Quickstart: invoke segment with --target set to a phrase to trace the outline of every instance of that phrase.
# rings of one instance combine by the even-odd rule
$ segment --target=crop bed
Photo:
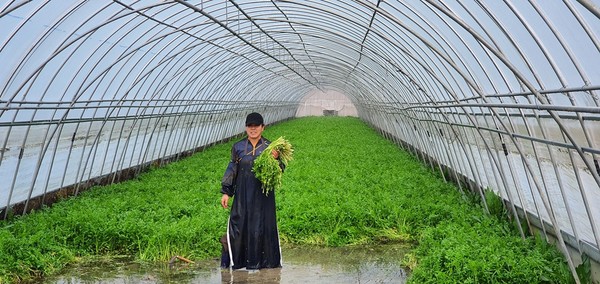
[[[294,146],[294,158],[289,164],[283,176],[282,187],[276,191],[278,221],[282,242],[287,243],[338,246],[400,242],[412,244],[412,252],[398,258],[410,271],[410,283],[572,283],[572,278],[563,256],[552,246],[534,235],[524,239],[507,219],[501,207],[491,211],[498,214],[486,214],[475,196],[461,194],[456,186],[447,182],[409,153],[403,151],[358,119],[347,117],[305,117],[266,127],[264,136],[273,139],[282,135]],[[225,232],[228,211],[220,207],[220,181],[228,161],[231,146],[235,141],[211,147],[186,159],[143,173],[136,179],[107,186],[97,187],[28,215],[13,218],[0,222],[0,282],[9,283],[57,273],[68,264],[99,256],[129,255],[141,261],[167,261],[176,254],[191,260],[213,258],[220,254],[219,237]]]

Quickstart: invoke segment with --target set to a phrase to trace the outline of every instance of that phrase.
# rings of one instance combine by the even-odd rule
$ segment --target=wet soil
[[[407,245],[392,245],[358,246],[331,248],[309,246],[294,246],[286,245],[282,247],[283,261],[283,267],[276,269],[264,269],[256,271],[221,269],[219,259],[196,261],[192,264],[177,260],[171,264],[152,265],[134,262],[126,258],[115,258],[108,260],[102,260],[70,267],[61,274],[44,280],[43,283],[69,284],[110,283],[275,283],[283,284],[292,283],[406,283],[407,271],[401,264],[401,260],[406,252],[410,249]]]

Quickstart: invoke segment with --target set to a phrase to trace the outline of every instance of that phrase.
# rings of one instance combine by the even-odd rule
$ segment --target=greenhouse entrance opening
[[[298,109],[296,113],[296,117],[311,116],[358,116],[357,110],[352,101],[348,97],[348,96],[338,91],[332,90],[327,90],[323,91],[319,90],[313,90],[303,97],[299,104]]]

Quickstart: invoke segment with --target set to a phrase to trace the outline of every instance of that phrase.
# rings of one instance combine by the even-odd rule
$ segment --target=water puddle
[[[401,266],[400,262],[405,253],[409,251],[410,246],[394,244],[395,245],[356,246],[337,248],[326,248],[310,246],[293,246],[287,245],[282,247],[283,261],[283,267],[278,269],[266,269],[255,271],[219,269],[220,262],[216,259],[200,261],[190,264],[183,261],[176,261],[169,265],[150,265],[133,262],[127,259],[114,259],[95,262],[90,264],[73,266],[67,269],[60,275],[46,279],[42,283],[68,284],[113,283],[252,283],[277,283],[281,284],[296,283],[405,283],[407,276],[405,268]]]

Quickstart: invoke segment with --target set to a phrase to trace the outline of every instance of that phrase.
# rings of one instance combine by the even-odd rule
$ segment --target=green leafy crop
[[[254,160],[253,168],[256,178],[260,180],[262,184],[263,193],[267,194],[272,191],[280,188],[282,183],[282,177],[283,171],[280,165],[280,161],[285,166],[287,166],[289,162],[293,157],[293,149],[291,143],[283,137],[280,137],[269,144],[265,150]],[[278,159],[275,159],[272,154],[272,150],[279,153]]]
[[[285,136],[294,146],[293,155],[276,196],[278,226],[283,243],[291,243],[336,246],[400,242],[414,246],[410,254],[397,256],[411,270],[409,283],[569,283],[573,280],[563,257],[555,247],[536,237],[522,239],[502,215],[501,202],[496,210],[500,214],[486,215],[474,198],[463,195],[455,185],[445,182],[441,176],[358,119],[345,117],[305,117],[267,127],[265,137]],[[56,273],[67,264],[98,255],[129,255],[139,260],[165,262],[175,254],[194,260],[213,258],[220,254],[219,237],[225,233],[228,213],[220,205],[220,181],[227,165],[233,141],[216,145],[185,159],[147,172],[129,181],[95,188],[28,215],[0,222],[0,282],[14,282]]]

